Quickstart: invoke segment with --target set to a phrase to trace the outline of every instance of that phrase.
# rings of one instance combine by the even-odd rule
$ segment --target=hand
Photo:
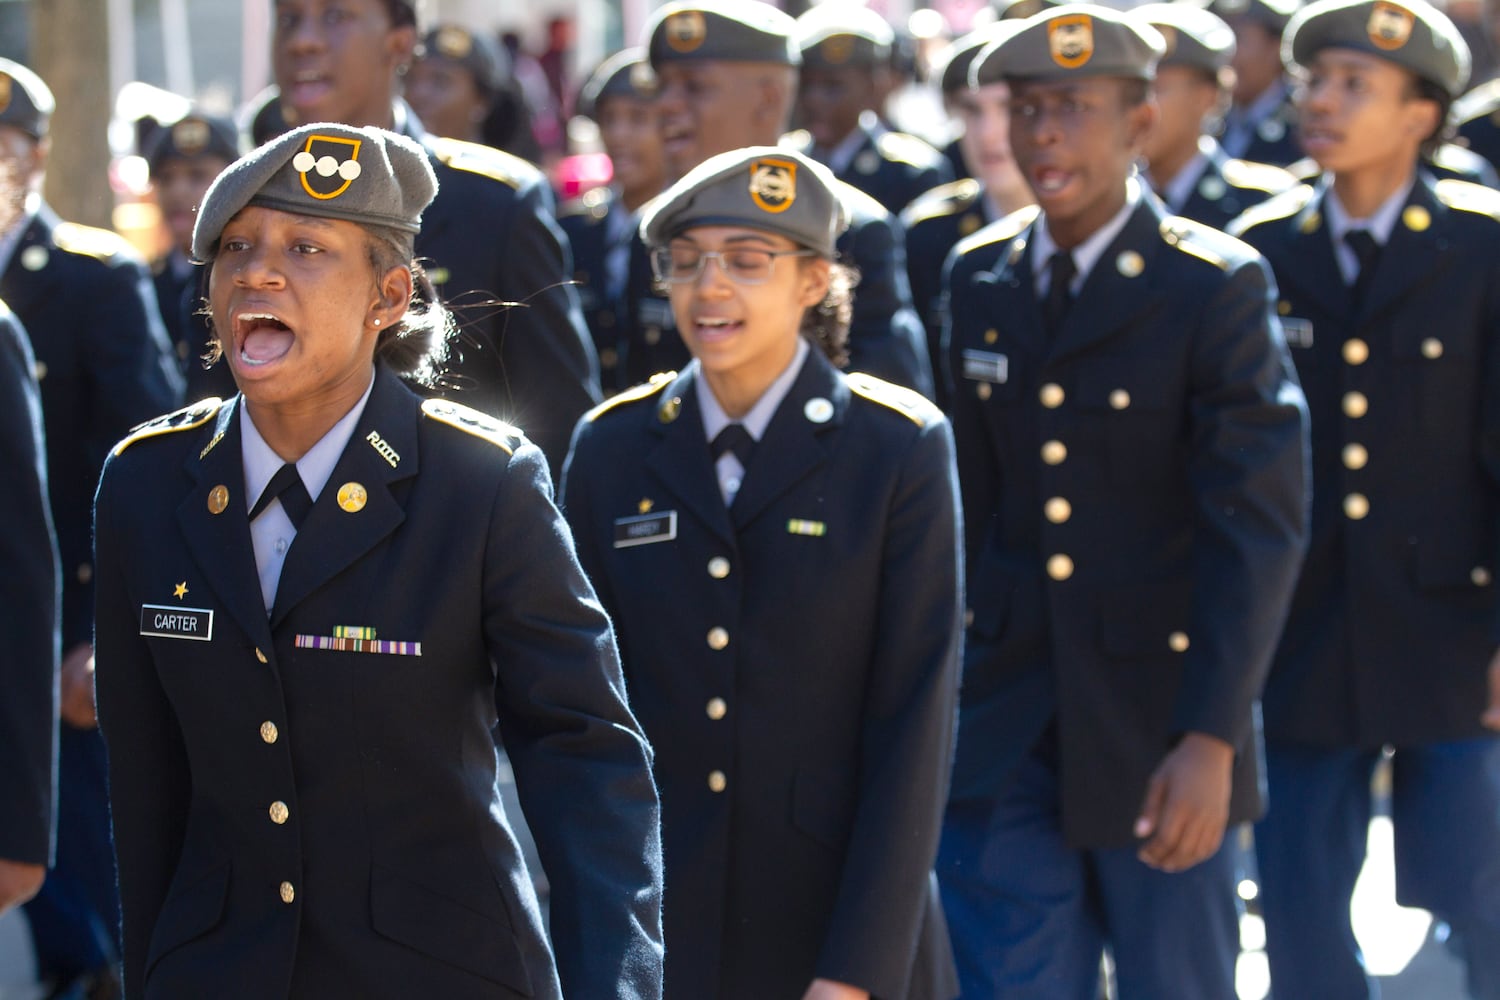
[[[1488,703],[1481,717],[1482,724],[1492,730],[1500,731],[1500,649],[1492,658],[1488,670]]]
[[[94,675],[95,663],[91,644],[84,643],[74,647],[63,658],[61,667],[60,690],[60,717],[66,724],[79,729],[93,729],[97,724],[94,696]]]
[[[1232,786],[1233,748],[1222,739],[1191,731],[1163,760],[1152,775],[1134,831],[1137,838],[1147,839],[1137,855],[1143,863],[1166,872],[1181,872],[1212,856],[1219,849],[1227,823]]]
[[[802,1000],[870,1000],[870,995],[868,991],[843,983],[821,978],[815,979],[804,994]]]
[[[23,903],[35,896],[42,886],[47,869],[43,865],[18,862],[0,858],[0,914],[4,913],[12,907]]]

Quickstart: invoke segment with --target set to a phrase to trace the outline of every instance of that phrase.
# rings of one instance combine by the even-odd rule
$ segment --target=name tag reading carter
[[[658,513],[647,514],[616,519],[614,523],[615,531],[614,548],[621,548],[671,540],[675,539],[677,531],[677,511],[666,511]]]
[[[140,634],[144,636],[155,636],[203,641],[211,641],[214,612],[210,609],[148,605],[141,606]]]

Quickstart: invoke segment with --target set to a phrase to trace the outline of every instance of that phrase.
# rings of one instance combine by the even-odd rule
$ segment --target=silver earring
[[[377,318],[377,319],[373,320],[373,325],[378,328],[381,324],[381,321]]]

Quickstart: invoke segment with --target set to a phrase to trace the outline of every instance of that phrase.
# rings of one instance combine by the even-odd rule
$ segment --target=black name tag
[[[150,605],[142,605],[140,627],[140,635],[204,641],[211,641],[213,625],[213,610],[207,609]]]
[[[1280,320],[1287,344],[1292,347],[1308,349],[1313,348],[1313,325],[1309,320],[1295,317],[1282,317]]]
[[[962,354],[963,377],[970,380],[999,384],[1008,382],[1008,357],[1003,354],[967,349]]]
[[[614,548],[621,548],[666,541],[675,539],[677,531],[677,511],[667,511],[657,513],[621,518],[614,522],[615,531]]]

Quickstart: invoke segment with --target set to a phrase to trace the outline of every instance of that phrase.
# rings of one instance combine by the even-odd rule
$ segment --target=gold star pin
[[[188,589],[186,582],[184,581],[177,584],[174,588],[174,597],[180,600],[188,593]]]
[[[648,498],[642,498],[638,504],[638,512],[643,515],[650,513],[654,506],[654,502]]]

